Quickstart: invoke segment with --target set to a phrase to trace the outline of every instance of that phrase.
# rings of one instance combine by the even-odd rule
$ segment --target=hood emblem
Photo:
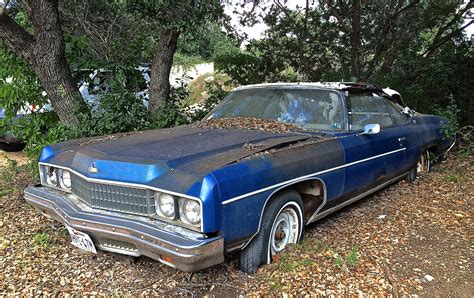
[[[96,167],[95,163],[92,163],[88,168],[88,172],[91,173],[98,173],[99,169]]]

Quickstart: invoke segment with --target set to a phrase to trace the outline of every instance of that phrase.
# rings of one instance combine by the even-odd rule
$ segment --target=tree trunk
[[[168,101],[170,92],[170,86],[169,79],[173,62],[173,57],[177,48],[177,44],[180,32],[175,30],[162,30],[160,34],[158,42],[156,46],[155,52],[151,68],[151,73],[149,101],[149,110],[150,114],[154,113]]]
[[[351,23],[352,27],[351,36],[351,67],[352,75],[357,79],[355,80],[360,80],[362,76],[362,48],[360,35],[361,35],[360,7],[360,0],[354,0],[351,9]]]
[[[16,54],[23,57],[33,69],[38,77],[52,104],[62,123],[68,126],[74,126],[80,123],[75,111],[87,111],[87,107],[81,96],[73,79],[65,56],[65,46],[62,29],[61,30],[58,8],[58,1],[50,0],[32,0],[28,2],[28,16],[35,28],[33,36],[27,32],[5,13],[0,14],[0,36],[8,48]]]

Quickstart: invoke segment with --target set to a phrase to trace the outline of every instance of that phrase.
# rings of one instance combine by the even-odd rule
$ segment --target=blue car
[[[69,141],[45,147],[39,161],[41,184],[25,189],[25,198],[41,213],[65,224],[70,234],[72,244],[93,253],[101,250],[134,256],[145,255],[172,267],[188,271],[195,271],[223,262],[225,253],[240,251],[240,270],[254,273],[259,266],[269,263],[290,244],[300,240],[304,227],[400,179],[412,181],[420,174],[429,170],[429,154],[439,155],[448,150],[453,141],[443,138],[442,129],[448,120],[435,116],[418,114],[404,107],[400,97],[373,86],[363,84],[317,83],[282,84],[253,85],[237,88],[202,121],[194,125],[165,129],[135,132]]]

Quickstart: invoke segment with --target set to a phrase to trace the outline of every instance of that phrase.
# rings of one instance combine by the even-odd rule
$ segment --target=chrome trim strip
[[[371,189],[350,199],[343,202],[333,207],[318,214],[318,213],[313,214],[313,216],[308,220],[308,224],[314,222],[323,218],[347,206],[365,197],[374,193],[388,185],[403,178],[403,177],[407,175],[407,173],[403,173],[405,174],[400,175]]]
[[[253,195],[270,190],[276,187],[285,186],[285,185],[294,183],[307,178],[311,178],[314,176],[323,174],[329,172],[344,168],[360,163],[381,157],[402,151],[406,150],[406,147],[399,149],[381,154],[364,159],[339,166],[314,173],[306,175],[282,182],[251,192],[226,200],[222,202],[223,205],[228,204]]]

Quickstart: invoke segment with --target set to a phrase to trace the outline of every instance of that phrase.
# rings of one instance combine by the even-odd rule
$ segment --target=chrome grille
[[[145,189],[114,185],[92,182],[90,182],[77,175],[72,175],[71,180],[71,191],[80,199],[89,206],[101,209],[117,211],[134,214],[143,215],[150,215],[154,213],[154,203],[152,191]]]

